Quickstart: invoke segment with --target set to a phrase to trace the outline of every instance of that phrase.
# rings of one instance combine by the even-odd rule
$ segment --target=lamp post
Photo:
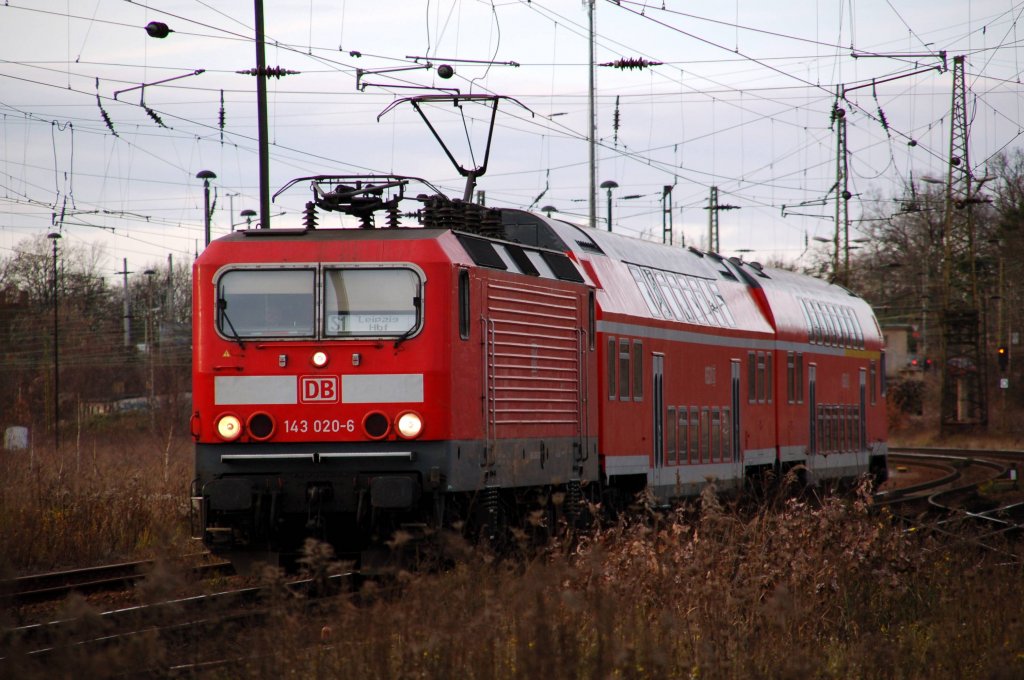
[[[218,176],[212,171],[208,170],[201,170],[196,174],[196,178],[204,180],[204,223],[205,229],[204,233],[205,239],[205,246],[209,245],[211,239],[210,208],[210,179],[214,179]]]
[[[153,277],[157,272],[152,269],[147,269],[143,272],[147,278],[147,307],[145,319],[145,342],[149,367],[149,375],[148,406],[151,418],[151,423],[155,423],[154,407],[155,395],[155,377],[153,347],[156,333],[153,327]]]
[[[251,219],[257,215],[256,211],[252,209],[245,209],[240,212],[241,217],[245,218],[246,222],[246,228],[249,229],[251,228]]]
[[[58,310],[58,294],[59,290],[58,279],[58,240],[62,237],[58,232],[48,233],[47,238],[52,240],[52,261],[53,299],[53,348],[54,382],[53,407],[54,411],[54,435],[55,453],[59,451],[60,446],[59,423],[59,333]]]
[[[612,190],[620,186],[613,180],[606,180],[600,184],[600,188],[607,190],[607,229],[610,233],[612,230]]]

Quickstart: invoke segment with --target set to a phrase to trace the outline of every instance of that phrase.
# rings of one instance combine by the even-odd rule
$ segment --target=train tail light
[[[229,442],[238,439],[242,432],[242,424],[238,417],[232,414],[226,414],[219,417],[216,422],[216,430],[218,435],[224,440]]]
[[[419,414],[412,411],[407,411],[402,413],[396,418],[395,425],[395,429],[399,436],[405,439],[415,439],[423,432],[423,421]]]

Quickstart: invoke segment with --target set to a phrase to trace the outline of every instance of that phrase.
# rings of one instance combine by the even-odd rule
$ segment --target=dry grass
[[[369,595],[370,605],[345,604],[314,615],[295,605],[276,608],[266,628],[243,635],[233,652],[245,658],[243,674],[253,677],[464,678],[1009,678],[1024,675],[1024,629],[1020,618],[1024,597],[1021,568],[968,548],[969,543],[902,532],[858,500],[829,497],[820,504],[791,499],[748,513],[722,508],[712,493],[705,493],[697,507],[665,513],[649,512],[645,520],[620,524],[526,562],[494,560],[478,551],[442,575],[409,576],[398,599]]]
[[[236,664],[210,671],[206,677],[497,678],[1007,678],[1024,676],[1024,573],[1004,555],[980,550],[969,538],[904,531],[884,514],[871,511],[860,495],[829,496],[819,501],[784,496],[752,508],[723,504],[710,490],[691,505],[668,511],[645,508],[629,521],[595,531],[572,542],[558,542],[527,559],[501,559],[452,539],[456,566],[440,573],[398,573],[399,593],[382,584],[368,585],[359,596],[312,605],[281,596],[267,607],[263,626],[224,624],[216,629],[215,657],[241,659]],[[36,455],[30,468],[26,454],[3,456],[5,483],[0,490],[0,556],[8,573],[189,551],[184,503],[191,474],[190,444],[148,436],[143,429],[105,446],[83,445],[81,460]],[[108,652],[70,648],[35,667],[31,661],[17,668],[19,677],[102,675],[140,662],[181,661],[154,633],[131,647]],[[312,546],[307,566],[315,573],[337,568],[323,546]],[[76,598],[64,613],[90,621],[89,607]],[[197,648],[195,662],[212,658]],[[283,577],[270,572],[267,580],[278,584]]]
[[[5,577],[46,570],[93,565],[197,549],[188,543],[187,500],[193,462],[191,440],[151,434],[146,424],[122,421],[115,427],[85,432],[64,444],[61,455],[55,455],[50,441],[34,447],[32,451],[0,452],[0,473],[5,481],[0,487],[0,575]]]

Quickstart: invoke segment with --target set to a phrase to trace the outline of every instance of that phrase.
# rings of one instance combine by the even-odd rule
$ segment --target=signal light
[[[1000,370],[1004,372],[1007,370],[1008,364],[1008,357],[1009,359],[1007,348],[1006,346],[999,346],[997,349],[997,357]]]

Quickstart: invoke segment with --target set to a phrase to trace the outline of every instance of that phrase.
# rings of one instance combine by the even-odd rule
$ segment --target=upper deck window
[[[327,337],[366,337],[397,336],[409,334],[418,326],[420,319],[420,278],[413,270],[405,268],[348,268],[326,270],[324,276],[324,301],[325,305],[324,332]]]
[[[218,281],[218,298],[217,325],[222,334],[235,338],[289,337],[314,336],[315,278],[313,269],[276,269],[242,270],[227,271]]]
[[[690,275],[660,270],[629,264],[628,268],[652,314],[655,318],[673,319],[694,324],[727,328],[736,328],[736,322],[716,282]]]

